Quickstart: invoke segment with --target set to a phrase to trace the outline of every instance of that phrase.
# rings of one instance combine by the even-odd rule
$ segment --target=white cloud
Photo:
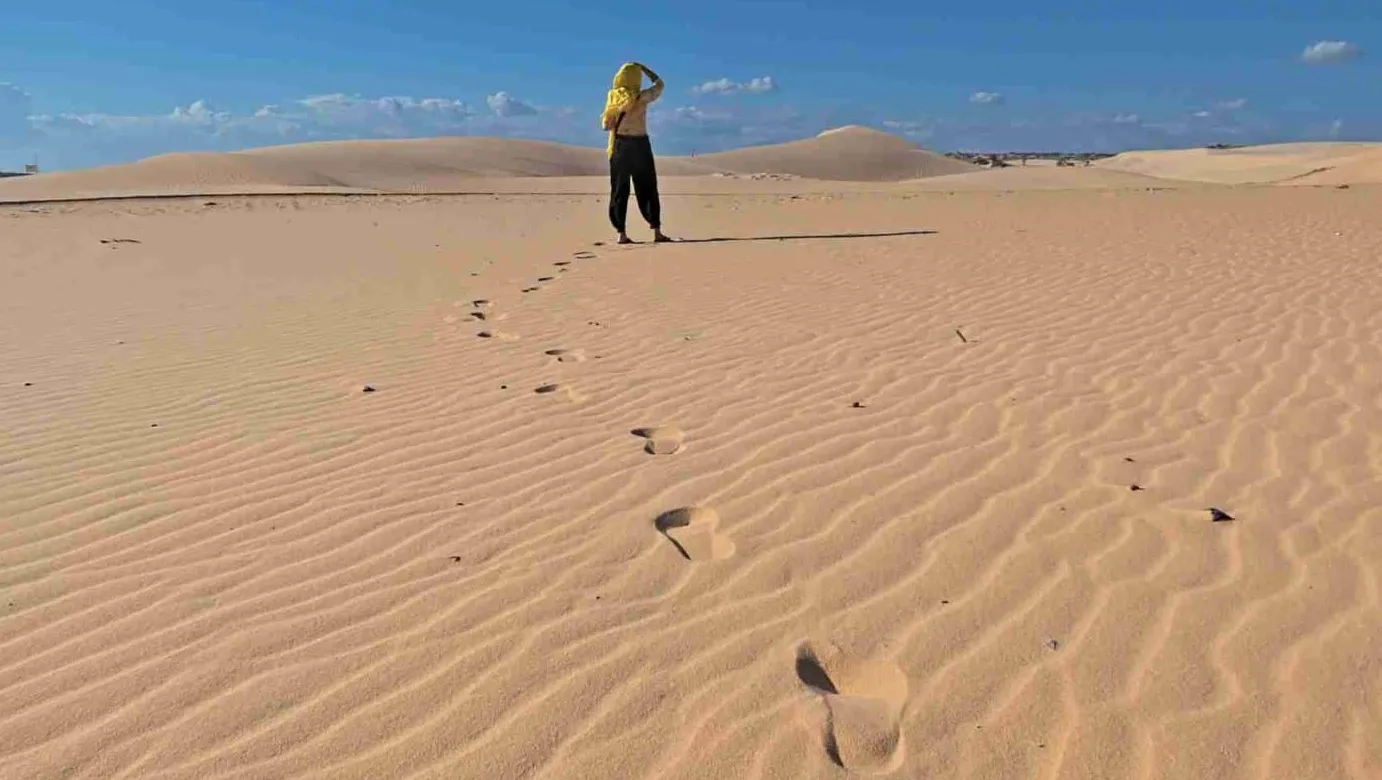
[[[1332,139],[1338,139],[1342,132],[1344,126],[1343,119],[1337,118],[1333,120],[1330,126],[1328,135]]]
[[[1004,96],[996,92],[984,91],[980,91],[972,94],[969,99],[971,103],[989,105],[1002,105],[1005,101]]]
[[[176,107],[170,115],[170,119],[174,121],[205,126],[215,125],[229,120],[231,116],[228,112],[218,111],[213,108],[204,100],[198,100],[186,107]]]
[[[934,129],[929,123],[912,120],[885,120],[881,123],[883,128],[893,133],[918,141],[927,141],[934,135]]]
[[[31,97],[27,92],[16,85],[5,82],[0,82],[0,139],[17,137],[26,133],[28,129],[28,118],[31,108]]]
[[[1141,119],[1139,115],[1134,113],[1118,113],[1113,116],[1111,121],[1115,124],[1137,124],[1141,122]]]
[[[754,77],[746,82],[735,82],[727,78],[722,78],[705,82],[692,88],[691,93],[698,95],[747,93],[764,93],[774,91],[779,87],[771,76]]]
[[[538,114],[539,110],[534,106],[516,98],[506,91],[500,91],[487,96],[486,102],[491,111],[498,117],[505,117],[528,116]]]
[[[1322,40],[1305,48],[1301,55],[1301,59],[1305,62],[1313,64],[1319,64],[1341,62],[1354,59],[1360,55],[1361,51],[1357,45],[1347,41],[1331,40]]]
[[[1239,110],[1247,106],[1248,102],[1246,98],[1236,98],[1234,99],[1222,100],[1216,103],[1215,107],[1220,110],[1229,111]]]
[[[277,104],[267,104],[245,115],[221,110],[202,99],[160,114],[132,115],[89,113],[28,116],[25,125],[36,148],[47,150],[56,167],[70,167],[126,161],[171,151],[221,151],[292,142],[362,138],[397,138],[451,135],[510,135],[514,132],[505,119],[478,115],[469,105],[455,98],[398,96],[374,97],[333,93]],[[552,117],[553,127],[524,128],[526,135],[544,136],[561,129],[564,121],[559,113]]]
[[[1193,112],[1192,116],[1196,118],[1204,119],[1212,116],[1211,112],[1207,110],[1202,110]]]

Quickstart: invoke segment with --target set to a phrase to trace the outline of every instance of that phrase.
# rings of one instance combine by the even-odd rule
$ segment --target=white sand
[[[1126,153],[1098,162],[1100,167],[1158,177],[1225,184],[1263,184],[1332,185],[1348,183],[1382,183],[1382,143],[1296,143],[1231,149],[1193,149]]]
[[[1142,179],[1096,169],[995,173],[994,189],[926,191],[947,178],[881,185],[684,178],[664,204],[671,233],[713,242],[608,247],[600,180],[563,179],[567,193],[535,195],[201,198],[0,207],[0,421],[0,778],[830,778],[877,773],[903,778],[1376,778],[1382,775],[1382,239],[1380,188],[1141,187]],[[1212,523],[1209,506],[1237,519]]]

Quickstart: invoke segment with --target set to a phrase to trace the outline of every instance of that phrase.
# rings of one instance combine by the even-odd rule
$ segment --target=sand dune
[[[861,192],[826,183],[789,197],[723,178],[724,193],[668,197],[665,211],[687,243],[609,247],[601,195],[305,197],[70,203],[0,208],[0,422],[0,778],[243,779],[277,778],[690,779],[965,778],[1192,778],[1372,780],[1382,775],[1382,282],[1382,188],[1215,187],[923,192],[913,183]]]
[[[1225,184],[1287,184],[1316,185],[1350,183],[1382,183],[1382,143],[1296,143],[1227,149],[1200,149],[1130,152],[1095,163],[1104,168],[1164,178]]]
[[[860,181],[898,181],[977,170],[975,165],[921,149],[914,144],[889,134],[861,127],[846,127],[825,132],[817,137],[769,146],[747,148],[697,157],[695,162],[713,169],[745,173],[761,172],[787,174],[819,180]]]
[[[273,147],[230,153],[170,154],[124,165],[0,181],[0,201],[72,199],[150,194],[215,194],[301,192],[407,192],[466,191],[482,180],[540,177],[608,177],[608,164],[603,150],[536,141],[488,138],[441,138],[437,139],[323,142]],[[926,151],[888,134],[857,128],[845,128],[813,139],[688,158],[660,156],[658,173],[665,177],[768,173],[810,178],[865,182],[892,181],[971,170],[973,166]]]
[[[1014,166],[1005,168],[975,170],[953,174],[935,176],[906,183],[908,189],[969,191],[976,190],[1048,190],[1158,188],[1194,186],[1203,186],[1200,182],[1175,180],[1119,170],[1090,167]]]

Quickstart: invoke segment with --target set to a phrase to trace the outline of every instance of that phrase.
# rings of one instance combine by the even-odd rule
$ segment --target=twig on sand
[[[970,343],[969,341],[962,332],[960,328],[956,327],[954,331],[963,343]]]

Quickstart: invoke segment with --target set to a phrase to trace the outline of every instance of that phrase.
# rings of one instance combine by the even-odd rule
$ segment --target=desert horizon
[[[549,191],[601,191],[604,176],[604,150],[550,142],[502,138],[446,138],[332,141],[272,146],[235,152],[167,153],[131,163],[84,170],[37,174],[0,180],[0,203],[167,196],[402,193],[425,194],[532,191],[532,184]],[[1327,186],[1382,183],[1382,142],[1321,142],[1221,148],[1124,152],[1061,171],[1044,170],[1048,165],[1005,162],[991,167],[936,153],[890,133],[849,125],[800,140],[688,157],[662,156],[658,172],[673,189],[698,190],[731,177],[745,179],[766,190],[781,189],[796,180],[857,187],[1064,188],[1209,184]]]

